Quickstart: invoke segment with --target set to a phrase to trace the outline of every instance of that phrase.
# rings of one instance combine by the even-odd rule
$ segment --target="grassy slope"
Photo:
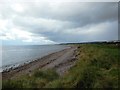
[[[77,62],[75,66],[70,69],[68,73],[66,73],[63,77],[59,77],[55,70],[39,71],[35,71],[32,75],[28,75],[22,76],[19,78],[15,80],[13,80],[3,81],[3,87],[6,88],[6,87],[21,88],[21,87],[28,88],[34,87],[41,88],[41,87],[44,88],[81,88],[118,88],[118,58],[119,54],[118,53],[119,51],[117,46],[113,45],[109,45],[101,44],[103,45],[95,44],[83,44],[85,45],[80,45],[80,48],[78,48]]]

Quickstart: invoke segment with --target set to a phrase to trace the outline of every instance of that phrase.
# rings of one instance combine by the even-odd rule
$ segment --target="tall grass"
[[[119,67],[118,61],[119,59],[119,54],[120,50],[119,49],[116,45],[112,44],[81,44],[77,51],[78,55],[77,56],[77,60],[76,65],[71,68],[68,73],[66,73],[63,77],[59,77],[59,75],[54,71],[56,70],[48,70],[44,71],[38,70],[34,72],[31,76],[27,75],[21,76],[20,78],[13,80],[11,80],[3,81],[3,88],[11,87],[12,88],[34,88],[32,87],[39,88],[118,88],[118,77],[119,71],[120,71],[118,67]]]
[[[40,88],[44,87],[47,83],[59,78],[59,76],[54,69],[50,69],[46,70],[42,71],[44,70],[37,70],[31,75],[26,74],[28,75],[24,75],[20,77],[13,80],[14,79],[10,80],[7,80],[3,81],[3,88]]]
[[[61,88],[59,87],[70,88],[118,88],[118,75],[119,71],[118,66],[119,53],[119,49],[116,45],[110,44],[111,45],[103,44],[85,44],[87,45],[83,44],[85,45],[80,45],[81,48],[78,48],[78,60],[75,66],[71,68],[67,74],[62,78],[58,80],[51,82],[45,86],[48,87],[54,87]],[[57,83],[57,87],[56,84],[53,83]]]

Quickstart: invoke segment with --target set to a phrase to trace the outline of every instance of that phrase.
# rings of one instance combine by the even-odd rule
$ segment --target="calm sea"
[[[2,58],[2,62],[0,62],[0,65],[2,66],[0,66],[3,70],[7,68],[14,67],[16,67],[25,63],[29,63],[31,61],[42,57],[51,53],[56,52],[62,50],[66,48],[68,48],[68,46],[62,45],[28,45],[24,46],[2,46],[2,48],[0,48],[0,51],[2,51],[2,53],[0,53],[0,57],[2,57],[1,60]]]

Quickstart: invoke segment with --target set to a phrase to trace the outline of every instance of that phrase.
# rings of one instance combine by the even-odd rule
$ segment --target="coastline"
[[[3,57],[1,56],[5,57],[0,61],[5,61],[7,61],[2,63],[2,62],[1,63],[1,67],[0,65],[1,70],[0,72],[6,71],[10,71],[8,70],[13,69],[17,67],[24,66],[22,65],[27,64],[34,61],[39,59],[52,53],[57,52],[63,50],[67,48],[69,48],[72,46],[70,45],[56,45],[58,46],[54,45],[51,45],[50,48],[47,47],[49,49],[46,50],[45,46],[46,48],[46,45],[40,45],[38,47],[37,45],[38,49],[39,47],[40,46],[40,47],[41,48],[36,51],[34,51],[36,49],[35,47],[34,49],[33,52],[31,48],[33,48],[33,47],[30,46],[29,48],[29,45],[26,49],[26,46],[21,46],[20,45],[20,49],[22,47],[24,50],[23,50],[22,49],[20,51],[18,50],[19,51],[15,50],[19,48],[19,46],[15,46],[14,49],[13,46],[8,47],[4,47],[3,50],[4,52],[5,50],[4,55],[0,56]],[[25,49],[25,56],[24,54],[22,55],[21,52],[22,51],[24,52]],[[11,53],[8,53],[10,49],[11,52],[11,48],[13,49]],[[44,53],[44,49],[45,47],[45,52]],[[11,54],[10,56],[8,55]],[[17,52],[17,56],[16,54]],[[47,45],[48,46],[50,45]],[[7,48],[9,49],[6,49]],[[9,58],[6,58],[7,57]],[[12,62],[14,63],[11,63]]]
[[[46,69],[55,68],[59,75],[63,75],[69,68],[73,66],[76,59],[75,58],[76,54],[75,56],[75,52],[77,48],[76,46],[72,46],[69,48],[67,48],[57,52],[52,53],[43,57],[39,59],[33,60],[33,61],[20,66],[15,68],[11,68],[11,69],[7,71],[3,71],[2,74],[2,79],[4,80],[9,79],[13,79],[25,74],[30,74],[36,70],[37,69],[44,69],[42,70]]]

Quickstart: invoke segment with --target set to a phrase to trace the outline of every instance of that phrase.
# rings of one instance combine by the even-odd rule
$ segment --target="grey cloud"
[[[17,17],[11,20],[13,21],[11,22],[15,23],[13,24],[21,27],[24,29],[28,29],[27,30],[33,33],[37,33],[48,32],[48,31],[52,32],[56,32],[66,29],[79,27],[79,24],[75,22],[64,21],[49,19],[42,19],[38,18],[24,17],[19,16]]]
[[[108,26],[105,28],[102,28],[102,25],[101,28],[97,28],[99,29],[95,31],[99,33],[90,32],[92,33],[78,33],[80,32],[73,30],[75,31],[71,30],[71,35],[70,33],[63,33],[62,31],[58,33],[51,33],[53,32],[46,33],[42,33],[45,35],[50,38],[50,39],[54,41],[65,42],[75,42],[88,41],[92,41],[99,40],[97,41],[102,40],[117,40],[118,38],[118,30],[117,26],[118,28],[117,21],[113,22],[108,22],[108,25],[105,23],[103,23],[104,26],[104,24]],[[93,29],[94,29],[91,25],[90,27]],[[68,31],[66,30],[64,30],[64,32]],[[74,33],[76,34],[73,34]]]
[[[59,5],[58,3],[58,7],[56,4],[55,6],[49,3],[44,3],[42,6],[41,4],[37,6],[33,5],[31,6],[30,4],[30,9],[26,10],[22,15],[30,16],[38,18],[45,18],[50,19],[48,18],[54,19],[66,21],[70,21],[79,23],[79,26],[83,26],[87,24],[94,23],[98,23],[106,21],[110,21],[117,20],[118,10],[117,11],[118,6],[116,1],[116,3],[110,2],[104,3],[106,2],[101,2],[97,3],[99,2],[94,3],[92,2],[84,3],[78,2],[80,3],[76,2],[71,2],[67,3],[62,3]]]
[[[118,31],[117,27],[118,11],[118,4],[116,3],[106,2],[108,3],[102,2],[96,3],[88,2],[90,3],[73,2],[71,3],[66,2],[62,3],[25,3],[21,5],[26,6],[26,9],[22,12],[18,12],[14,11],[10,6],[10,9],[8,8],[3,9],[2,15],[5,17],[9,18],[14,25],[15,26],[19,27],[22,31],[23,30],[33,33],[39,37],[39,35],[41,35],[52,41],[57,42],[79,42],[84,41],[103,40],[113,40],[118,38],[117,35],[117,31]],[[94,29],[95,33],[94,32],[88,32],[90,30],[92,31],[92,29]],[[99,27],[97,28],[93,28],[98,25]],[[108,27],[104,27],[104,23],[106,26]],[[7,11],[9,11],[8,14],[7,13],[6,15]],[[85,32],[84,33],[81,33],[81,32]],[[11,16],[15,15],[14,16],[14,17]],[[102,25],[100,24],[103,23]],[[98,32],[101,31],[100,33]]]
[[[72,25],[63,25],[64,28],[72,28],[84,26],[90,24],[99,23],[107,21],[114,21],[118,19],[118,13],[117,9],[118,7],[117,3],[109,3],[111,2],[104,3],[106,2],[94,3],[91,2],[87,3],[83,3],[79,2],[79,3],[74,2],[70,3],[71,2],[67,3],[63,3],[57,6],[51,6],[53,5],[49,3],[45,3],[38,5],[30,3],[25,4],[28,8],[22,13],[16,13],[18,14],[22,17],[26,17],[26,19],[25,20],[20,18],[22,20],[16,20],[16,17],[15,20],[15,24],[20,25],[20,24],[26,27],[28,26],[33,27],[35,26],[36,28],[41,27],[36,25],[35,25],[31,22],[29,18],[27,19],[28,15],[30,18],[30,16],[36,18],[36,19],[41,18],[56,20],[63,22],[65,21],[72,22]]]

